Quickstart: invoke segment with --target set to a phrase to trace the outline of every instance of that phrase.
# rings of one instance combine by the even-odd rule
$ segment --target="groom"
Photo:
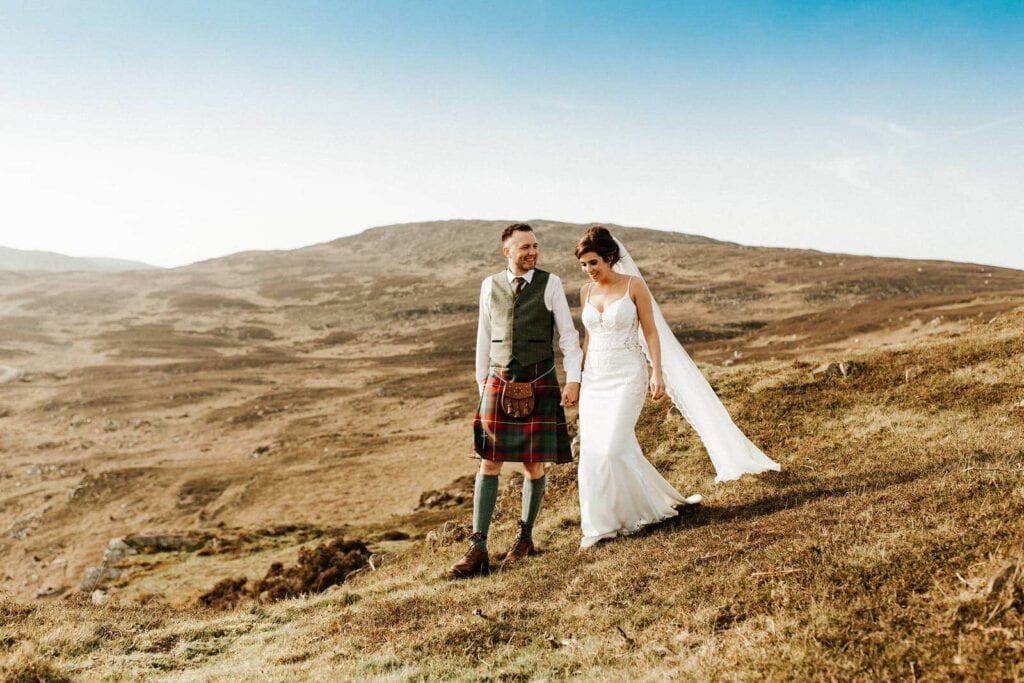
[[[476,377],[481,397],[474,423],[474,448],[481,461],[475,482],[471,544],[465,555],[449,569],[450,578],[462,578],[489,572],[487,536],[496,501],[499,475],[503,462],[522,462],[524,471],[521,517],[518,538],[502,560],[509,563],[537,553],[532,540],[532,529],[539,510],[545,486],[544,463],[569,463],[572,459],[563,406],[576,405],[579,396],[582,352],[561,281],[557,276],[535,268],[539,245],[530,225],[518,223],[506,227],[501,236],[502,249],[508,268],[482,281],[476,352]],[[535,407],[528,416],[507,416],[500,405],[506,382],[529,382],[533,387]],[[553,340],[557,328],[567,385],[562,392],[554,370]]]

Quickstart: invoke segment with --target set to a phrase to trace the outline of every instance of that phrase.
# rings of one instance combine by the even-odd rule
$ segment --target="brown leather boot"
[[[510,550],[504,555],[503,563],[509,563],[517,561],[526,557],[538,554],[532,540],[524,538],[523,529],[523,522],[519,521],[520,531],[515,542]]]
[[[476,547],[475,543],[484,537],[478,532],[470,536],[470,547],[463,557],[448,570],[448,578],[456,579],[488,574],[490,570],[488,553]]]

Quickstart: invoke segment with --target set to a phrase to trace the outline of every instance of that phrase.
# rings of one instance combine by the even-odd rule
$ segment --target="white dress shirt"
[[[563,366],[567,383],[580,382],[583,353],[580,345],[578,332],[574,325],[561,280],[557,275],[549,274],[544,294],[544,302],[547,309],[553,313],[555,324],[559,339],[558,343],[563,355]],[[480,297],[478,330],[476,350],[476,377],[478,385],[482,384],[488,375],[490,366],[489,355],[491,341],[490,300],[492,279],[488,277],[482,281]],[[535,271],[531,269],[522,276],[526,281],[527,285],[532,282]],[[511,284],[516,276],[507,268],[505,274]]]

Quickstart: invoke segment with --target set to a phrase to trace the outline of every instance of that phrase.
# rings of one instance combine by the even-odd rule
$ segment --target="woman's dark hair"
[[[522,223],[516,223],[510,225],[503,230],[501,237],[501,243],[504,244],[516,231],[532,231],[532,227],[528,224]]]
[[[613,266],[620,260],[620,253],[618,244],[607,229],[602,226],[592,226],[577,244],[575,250],[575,255],[577,259],[586,253],[591,252],[596,253],[606,262]]]

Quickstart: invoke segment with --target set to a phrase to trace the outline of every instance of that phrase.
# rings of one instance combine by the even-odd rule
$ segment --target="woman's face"
[[[594,252],[585,252],[579,256],[579,261],[582,271],[592,280],[596,282],[605,280],[611,270],[611,266],[600,256]]]

